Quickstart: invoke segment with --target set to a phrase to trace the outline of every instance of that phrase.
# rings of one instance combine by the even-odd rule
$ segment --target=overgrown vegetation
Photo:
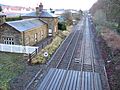
[[[107,23],[111,23],[115,23],[115,26],[112,26],[116,28],[116,31],[119,32],[120,32],[120,1],[118,0],[98,0],[97,3],[94,4],[90,11],[91,11],[93,16],[96,15],[94,14],[100,10],[103,11],[101,12],[105,14],[103,15],[104,14],[99,14],[98,17],[101,15],[102,15],[103,19],[102,17],[101,20],[104,20],[104,16],[106,19],[105,21],[107,21]],[[112,27],[110,24],[109,24],[110,26],[111,27]]]
[[[99,46],[100,46],[102,51],[102,55],[105,61],[106,65],[107,72],[109,81],[110,87],[111,90],[119,90],[120,88],[120,35],[119,35],[120,33],[120,1],[118,0],[98,0],[93,6],[90,11],[92,13],[94,20],[95,25],[96,23],[96,27],[97,29],[98,35],[100,35],[102,39]],[[118,32],[119,34],[117,34]]]
[[[42,63],[46,63],[47,60],[46,59],[50,59],[51,56],[60,44],[62,41],[62,39],[61,38],[57,36],[56,38],[55,36],[55,38],[51,44],[47,46],[43,49],[42,50],[38,55],[37,57],[32,60],[32,64]],[[46,58],[44,56],[44,52],[48,52],[48,57]]]
[[[61,15],[65,18],[65,22],[68,24],[66,25],[72,25],[73,24],[73,20],[72,13],[68,10],[67,10]]]
[[[49,60],[53,54],[60,45],[61,43],[68,34],[69,36],[70,30],[71,32],[71,27],[67,28],[67,31],[59,31],[58,35],[55,37],[50,45],[48,45],[43,49],[42,50],[32,61],[32,64],[44,63],[48,62],[46,61]],[[44,52],[48,52],[48,54],[49,54],[47,58],[44,57]],[[68,31],[68,29],[69,29],[69,30]]]
[[[72,15],[74,20],[79,21],[81,20],[79,19],[81,19],[83,15],[83,12],[84,11],[80,10],[76,13],[75,13]]]
[[[6,21],[13,21],[22,20],[22,17],[20,16],[16,17],[8,17],[7,16]]]
[[[111,30],[109,30],[109,28],[102,25],[96,25],[96,29],[98,33],[98,36],[101,36],[102,39],[100,43],[99,42],[99,46],[102,48],[100,48],[102,51],[102,56],[105,61],[107,72],[110,86],[111,90],[119,90],[120,86],[120,76],[119,78],[120,72],[120,37],[115,31]]]
[[[4,53],[0,52],[0,90],[8,90],[9,88],[9,81],[21,73],[22,73],[22,72],[24,69],[25,68],[23,63],[22,56],[23,58],[22,54],[16,54],[8,53]]]
[[[66,30],[67,24],[66,26],[66,22],[59,22],[58,25],[58,30],[63,30],[61,31]]]
[[[2,7],[0,5],[0,12],[2,12]]]

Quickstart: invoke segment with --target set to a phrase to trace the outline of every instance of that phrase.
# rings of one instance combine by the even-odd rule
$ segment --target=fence
[[[28,61],[30,65],[32,60],[37,54],[38,52],[37,48],[35,51],[28,55]]]
[[[31,61],[37,54],[39,52],[46,46],[51,43],[53,39],[51,38],[43,42],[39,45],[36,45],[39,47],[27,56],[30,56],[28,57],[28,61],[31,65]]]
[[[38,52],[40,52],[43,48],[51,43],[53,39],[51,38],[43,42],[38,46],[39,48],[38,47]]]
[[[30,64],[31,62],[31,61],[37,54],[39,52],[46,46],[52,42],[52,38],[49,39],[41,43],[40,45],[36,46],[29,46],[15,45],[1,44],[0,45],[0,51],[6,52],[19,53],[28,54],[28,60]]]
[[[30,54],[34,52],[36,50],[38,50],[38,47],[29,46],[15,45],[1,44],[0,45],[0,51],[7,52],[19,53]]]

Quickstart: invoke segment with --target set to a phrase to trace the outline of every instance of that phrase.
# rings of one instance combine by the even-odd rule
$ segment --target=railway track
[[[68,54],[70,52],[75,53],[73,51],[76,49],[72,47],[75,47],[76,45],[74,44],[76,44],[78,39],[77,39],[81,31],[80,32],[81,24],[80,26],[76,25],[74,29],[75,29],[77,30],[73,30],[71,33],[65,40],[56,52],[58,53],[55,53],[49,62],[47,63],[46,68],[60,68],[67,69],[69,66],[69,62],[68,60],[67,64],[65,60],[62,60],[66,58],[66,59],[68,58],[64,57],[66,54],[67,53]],[[40,69],[33,79],[27,84],[24,90],[31,90],[36,87],[38,82],[42,76],[45,76],[43,74],[45,70],[41,69]],[[72,58],[70,53],[68,56],[68,57]],[[62,65],[65,63],[66,63],[66,65]],[[68,50],[70,49],[73,48],[71,49],[73,50]]]
[[[78,30],[73,30],[73,31],[65,40],[53,56],[46,66],[47,70],[49,70],[51,68],[55,68],[69,70],[75,70],[79,71],[84,72],[84,71],[93,72],[93,76],[94,78],[95,67],[96,69],[95,64],[96,64],[95,55],[92,36],[92,32],[90,31],[88,19],[86,21],[86,19],[84,20],[85,22],[77,26],[79,28],[75,28]],[[36,81],[42,82],[42,81],[44,78],[45,75],[44,70],[40,70],[27,86],[26,86],[25,90],[33,90],[34,86],[33,88],[34,84],[36,87],[38,82],[37,83]],[[84,90],[84,85],[81,85],[81,90]],[[83,75],[82,72],[80,76],[82,79]],[[93,79],[92,82],[95,83],[95,79]],[[43,75],[43,79],[40,80],[40,79]],[[82,24],[85,24],[83,28],[82,25]],[[44,74],[44,75],[40,73],[43,72]],[[81,84],[83,83],[81,79]],[[91,87],[94,88],[94,86]],[[32,89],[29,88],[33,87],[32,88]],[[36,86],[35,84],[36,83]]]
[[[80,32],[81,31],[76,31],[74,35],[74,36],[69,43],[67,48],[65,50],[63,54],[59,60],[58,64],[57,64],[56,68],[63,69],[68,69],[69,66],[73,56],[75,49],[75,48],[77,44],[78,39]]]
[[[80,31],[82,24],[83,26],[83,21],[82,23],[79,27],[78,25],[79,28],[76,28],[78,29],[73,31],[71,36],[67,38],[70,38],[65,40],[65,41],[60,48],[60,50],[56,52],[58,53],[54,55],[56,56],[53,57],[51,62],[48,67],[57,68],[64,69],[68,69],[71,61],[73,61],[70,59],[72,59],[76,48],[75,47],[77,46],[78,38],[79,40],[81,33],[82,35],[81,29]]]
[[[79,90],[103,90],[101,89],[101,85],[100,82],[98,80],[100,80],[100,78],[98,77],[96,78],[96,73],[94,73],[95,71],[95,60],[94,60],[95,58],[94,53],[93,42],[91,38],[92,38],[92,34],[90,34],[88,20],[86,20],[86,24],[85,27],[87,27],[83,30],[82,34],[83,32],[83,37],[81,41],[82,41],[82,42],[79,47],[82,47],[78,50],[80,50],[79,57],[79,63],[80,67],[79,67],[81,71],[79,75],[81,79],[79,82],[80,82],[78,87],[79,87],[79,89],[76,87],[73,88],[76,88]],[[48,78],[45,78],[44,82],[40,85],[39,89],[46,90],[55,90],[57,86],[58,90],[69,90],[67,89],[74,87],[73,86],[72,82],[71,84],[67,83],[68,82],[69,82],[74,80],[72,76],[71,75],[73,74],[69,74],[69,71],[71,71],[75,72],[75,70],[69,70],[73,68],[70,67],[72,67],[76,64],[74,62],[74,58],[76,55],[74,54],[78,52],[75,52],[76,48],[78,48],[78,41],[80,38],[79,39],[80,33],[80,31],[78,35],[76,35],[76,40],[72,39],[72,41],[67,45],[69,45],[67,49],[64,51],[63,55],[60,60],[57,66],[56,65],[57,71],[52,75],[54,76],[50,76],[52,77],[48,79],[50,80],[45,80]],[[57,80],[61,73],[59,72],[62,70],[63,70],[66,69],[64,75],[61,80],[60,82],[64,82],[60,84],[58,84],[58,87],[56,84],[59,80]],[[71,55],[71,56],[66,53],[69,52],[71,51]],[[99,83],[99,84],[97,87],[96,82],[98,85],[98,81]],[[71,50],[70,49],[72,47],[74,48]],[[71,42],[75,44],[70,44]],[[72,77],[70,78],[68,80],[68,77]],[[89,54],[87,57],[88,52]],[[51,74],[46,74],[49,75]],[[89,59],[88,57],[89,55]],[[97,79],[98,79],[97,81],[96,79]],[[73,83],[75,84],[77,83]],[[71,88],[70,90],[72,90]],[[76,89],[72,89],[74,90]],[[73,41],[75,42],[72,42]],[[89,72],[86,72],[87,71]],[[88,74],[90,75],[87,75]],[[77,76],[76,77],[77,79]],[[55,82],[56,80],[56,83]]]
[[[109,87],[108,79],[105,66],[104,60],[102,58],[99,46],[99,43],[97,34],[95,26],[93,23],[92,18],[89,18],[92,20],[89,20],[90,26],[91,31],[93,35],[93,41],[96,43],[93,43],[93,47],[97,50],[94,50],[94,51],[96,55],[95,55],[97,60],[97,64],[95,66],[95,72],[101,73],[100,74],[102,83],[104,88],[102,89],[105,90],[110,90],[110,85]]]
[[[89,23],[87,18],[86,23],[86,28],[83,34],[84,34],[83,37],[81,48],[81,52],[79,60],[81,61],[81,71],[88,71],[95,72],[95,66],[94,68],[95,60],[95,55],[94,51],[92,38],[92,34],[89,28]]]

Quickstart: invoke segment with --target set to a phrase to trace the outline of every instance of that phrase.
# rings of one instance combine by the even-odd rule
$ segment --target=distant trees
[[[96,23],[96,24],[100,24],[103,25],[106,20],[106,14],[102,11],[104,10],[100,9],[96,11],[94,15],[94,16]]]
[[[107,21],[114,22],[115,22],[119,25],[117,27],[119,31],[120,29],[120,1],[118,0],[98,0],[97,3],[94,4],[90,11],[93,13],[91,14],[95,14],[95,12],[97,12],[100,8],[106,15]]]
[[[2,12],[2,7],[0,5],[0,12]]]
[[[66,23],[64,22],[59,22],[58,25],[58,29],[64,31],[62,30],[66,30],[67,26],[66,28]]]
[[[73,24],[73,20],[72,13],[70,11],[66,10],[62,15],[65,19],[65,20],[68,25],[72,25]]]
[[[55,11],[51,8],[50,7],[50,12],[53,13],[55,13]]]
[[[73,14],[73,19],[77,21],[81,21],[80,20],[83,15],[83,11],[81,10],[77,11],[77,12]]]
[[[83,15],[83,11],[81,10],[79,10],[79,14],[81,18]]]

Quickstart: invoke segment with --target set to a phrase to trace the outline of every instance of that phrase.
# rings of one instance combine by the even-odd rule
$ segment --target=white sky
[[[60,8],[63,9],[78,9],[87,10],[98,0],[0,0],[0,3],[3,4],[17,6],[32,7],[36,7],[41,1],[43,3],[45,10],[47,7],[47,9],[51,8],[56,9]]]

